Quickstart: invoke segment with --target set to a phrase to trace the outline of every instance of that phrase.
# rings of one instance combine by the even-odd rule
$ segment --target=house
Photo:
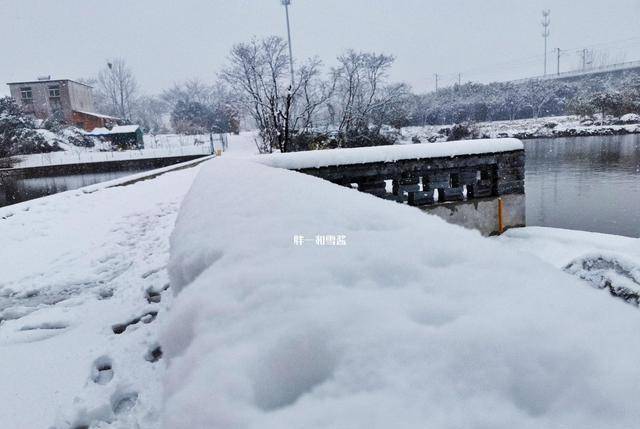
[[[115,126],[111,129],[105,128],[97,128],[87,134],[87,135],[100,138],[111,143],[112,146],[121,150],[132,149],[144,149],[143,133],[139,125],[125,125],[123,126]]]
[[[45,120],[53,116],[57,116],[66,122],[88,131],[95,128],[108,127],[119,124],[121,119],[109,116],[95,113],[92,90],[91,86],[68,79],[52,80],[49,75],[34,81],[14,82],[8,84],[12,98],[27,112],[39,119]]]

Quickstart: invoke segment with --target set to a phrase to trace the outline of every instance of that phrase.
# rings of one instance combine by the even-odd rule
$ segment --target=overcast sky
[[[417,91],[433,90],[435,73],[441,73],[443,85],[451,84],[461,72],[463,80],[486,81],[514,79],[542,73],[544,48],[540,25],[542,8],[551,8],[551,32],[549,48],[575,49],[592,46],[609,51],[611,59],[640,60],[640,0],[469,0],[292,0],[291,12],[294,56],[300,58],[317,55],[329,66],[336,55],[348,48],[389,53],[397,58],[391,77],[410,83]],[[253,36],[286,35],[284,11],[278,0],[0,0],[2,53],[0,57],[0,76],[4,82],[32,79],[39,75],[51,75],[57,78],[94,77],[109,57],[123,57],[133,69],[143,93],[157,93],[176,82],[195,77],[210,81],[223,64],[230,46]],[[563,55],[561,69],[575,67],[579,60],[577,53]],[[549,59],[549,71],[555,71],[556,56]]]

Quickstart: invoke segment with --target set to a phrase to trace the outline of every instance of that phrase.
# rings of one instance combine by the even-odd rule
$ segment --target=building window
[[[53,86],[49,86],[49,96],[51,99],[58,98],[59,100],[60,96],[60,87],[59,85],[55,85]]]
[[[21,89],[20,87],[21,94],[21,98],[23,103],[31,104],[33,101],[33,96],[31,87],[22,87]]]

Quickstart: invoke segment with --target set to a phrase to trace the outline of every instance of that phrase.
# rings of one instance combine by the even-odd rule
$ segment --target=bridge
[[[525,157],[523,144],[518,139],[486,139],[478,140],[326,150],[276,154],[258,157],[259,162],[275,167],[283,168],[314,176],[382,198],[417,207],[425,211],[439,216],[450,222],[477,229],[487,235],[499,233],[507,228],[525,225],[524,173]]]

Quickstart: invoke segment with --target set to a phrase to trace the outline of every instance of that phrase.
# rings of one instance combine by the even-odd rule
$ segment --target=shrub
[[[8,157],[16,155],[49,152],[60,150],[57,141],[52,141],[46,138],[36,130],[34,120],[23,111],[11,97],[0,98],[0,157]]]
[[[479,131],[475,125],[468,123],[462,123],[460,124],[455,124],[451,129],[448,136],[447,141],[452,141],[470,139],[476,139],[481,137]]]

